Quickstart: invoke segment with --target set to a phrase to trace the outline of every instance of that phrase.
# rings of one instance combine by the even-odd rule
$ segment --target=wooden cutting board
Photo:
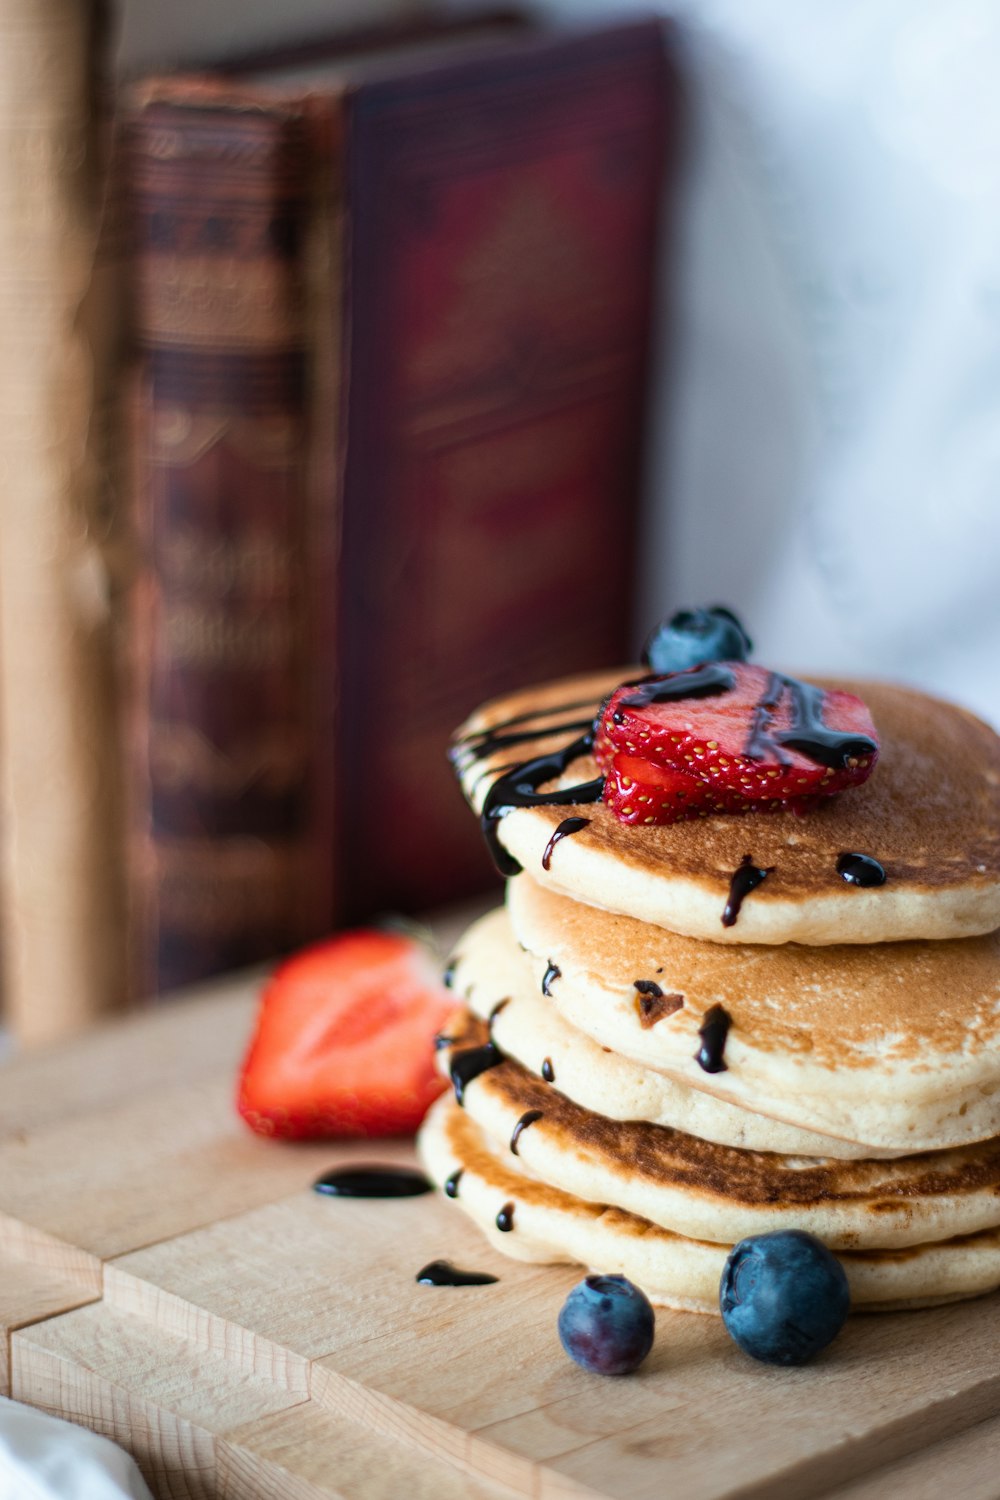
[[[519,1265],[491,1250],[453,1206],[435,1197],[385,1201],[331,1200],[314,1194],[309,1185],[324,1168],[349,1160],[409,1161],[410,1147],[293,1147],[254,1138],[231,1106],[235,1068],[251,1023],[256,984],[244,978],[0,1070],[0,1391],[114,1437],[134,1454],[157,1496],[235,1500],[488,1500],[505,1495],[643,1500],[839,1496],[841,1500],[921,1500],[947,1492],[971,1500],[1000,1497],[1000,1297],[917,1313],[855,1318],[825,1357],[801,1371],[762,1368],[740,1355],[717,1320],[661,1312],[653,1354],[638,1375],[609,1380],[583,1373],[563,1356],[554,1328],[558,1310],[579,1269]],[[441,1257],[500,1276],[496,1285],[466,1288],[419,1287],[414,1275],[427,1261]]]

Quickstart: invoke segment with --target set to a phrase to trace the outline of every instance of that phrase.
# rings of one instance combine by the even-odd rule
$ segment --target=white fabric
[[[1000,725],[1000,114],[1000,7],[990,0],[658,0],[677,19],[689,93],[688,164],[671,264],[672,308],[662,390],[638,629],[683,604],[727,602],[743,614],[761,661],[801,668],[894,677],[953,697]],[[572,18],[608,13],[603,0],[549,0],[548,11]]]
[[[0,1397],[0,1500],[153,1500],[132,1458],[108,1440],[78,1426],[44,1414],[28,1406]]]
[[[700,182],[693,181],[679,285],[683,342],[673,443],[663,447],[662,491],[670,498],[665,543],[670,593],[678,600],[721,593],[745,612],[761,660],[903,678],[953,697],[1000,722],[1000,224],[996,162],[1000,108],[991,68],[1000,48],[1000,11],[986,0],[850,0],[838,2],[695,0],[679,8],[695,80],[694,123],[702,138]]]

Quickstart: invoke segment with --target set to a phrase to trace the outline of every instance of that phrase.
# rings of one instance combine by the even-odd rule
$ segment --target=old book
[[[444,759],[449,734],[475,701],[524,681],[610,663],[626,655],[657,223],[675,100],[659,22],[639,22],[579,32],[498,31],[439,48],[266,74],[173,77],[144,85],[130,122],[138,246],[144,561],[137,588],[133,851],[144,974],[155,988],[258,957],[387,908],[415,911],[482,888],[493,876]]]
[[[0,529],[0,718],[2,781],[2,943],[4,963],[4,1019],[20,1042],[42,1042],[81,1028],[125,999],[122,867],[111,592],[117,521],[104,478],[104,439],[118,318],[103,225],[110,93],[104,87],[109,9],[99,0],[56,0],[41,7],[29,0],[7,0],[0,15],[0,467],[3,477],[3,520]]]

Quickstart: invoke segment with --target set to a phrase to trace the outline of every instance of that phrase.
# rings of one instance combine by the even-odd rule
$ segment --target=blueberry
[[[707,662],[729,660],[746,660],[752,648],[752,643],[736,616],[723,606],[680,611],[656,626],[647,639],[643,649],[642,660],[653,673],[665,674],[684,670]]]
[[[622,1275],[589,1275],[570,1292],[559,1314],[558,1329],[561,1342],[568,1355],[585,1369],[605,1375],[625,1374],[637,1369],[653,1345],[655,1317],[651,1304],[642,1291]]]
[[[841,1263],[817,1238],[803,1231],[790,1229],[745,1239],[734,1247],[726,1262],[720,1285],[720,1306],[725,1326],[736,1343],[749,1355],[764,1362],[783,1365],[800,1365],[826,1347],[839,1334],[848,1314],[850,1302],[848,1283]]]

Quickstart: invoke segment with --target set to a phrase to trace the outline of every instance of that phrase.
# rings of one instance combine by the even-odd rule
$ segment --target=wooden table
[[[252,1019],[255,985],[243,978],[0,1069],[0,1391],[111,1436],[133,1453],[157,1496],[249,1500],[487,1500],[504,1495],[669,1500],[836,1495],[842,1500],[1000,1497],[1000,1297],[918,1313],[855,1318],[825,1358],[798,1372],[759,1367],[740,1355],[716,1320],[662,1312],[653,1353],[639,1375],[610,1381],[585,1374],[561,1354],[554,1327],[557,1310],[579,1271],[508,1263],[488,1248],[452,1205],[435,1198],[374,1202],[329,1200],[309,1191],[318,1172],[344,1159],[410,1160],[408,1145],[298,1148],[254,1138],[232,1109],[234,1072]],[[501,1277],[495,1286],[455,1289],[417,1286],[415,1272],[442,1255]]]

